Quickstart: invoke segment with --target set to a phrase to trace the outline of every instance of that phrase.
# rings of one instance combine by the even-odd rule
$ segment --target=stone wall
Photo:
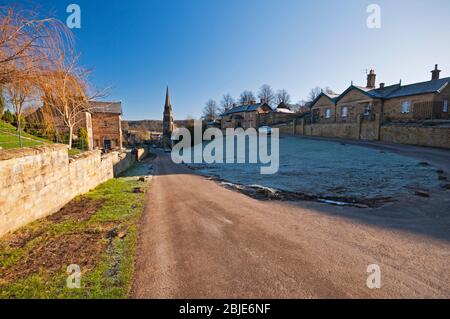
[[[74,158],[69,159],[67,146],[57,144],[40,147],[6,150],[0,151],[0,236],[5,234],[38,219],[56,212],[75,197],[89,191],[104,182],[114,177],[115,167],[119,166],[122,171],[127,169],[136,161],[130,160],[123,162],[121,156],[116,152],[104,155],[98,150],[84,153]]]
[[[424,127],[407,126],[385,125],[381,129],[381,140],[384,142],[407,144],[445,148],[450,148],[450,128]]]
[[[123,145],[122,137],[121,118],[120,114],[114,114],[97,112],[92,115],[92,120],[94,147],[102,149],[105,147],[105,141],[109,141],[111,149],[122,149]]]
[[[286,124],[275,126],[280,129],[280,134],[291,134],[303,136],[312,136],[336,138],[355,139],[377,141],[377,140],[389,143],[395,143],[434,147],[450,149],[450,128],[438,127],[428,127],[416,125],[381,125],[379,115],[372,121],[365,121],[363,117],[359,118],[356,123],[307,124],[303,120]]]
[[[137,162],[143,159],[147,154],[147,149],[143,148],[139,148],[139,149],[132,150],[128,150],[125,152],[119,153],[115,152],[114,163],[114,176],[118,176],[127,170]]]

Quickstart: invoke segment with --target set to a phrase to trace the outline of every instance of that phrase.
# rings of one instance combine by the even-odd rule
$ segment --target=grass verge
[[[149,183],[140,181],[136,177],[112,179],[87,194],[77,198],[63,208],[60,212],[26,226],[0,240],[0,298],[39,299],[80,299],[127,298],[130,292],[134,268],[134,259],[138,237],[138,225],[144,206],[144,192]],[[71,289],[67,287],[67,267],[73,264],[79,265],[81,269],[81,289]]]
[[[17,130],[15,127],[7,123],[0,121],[0,146],[4,149],[20,148],[19,138]],[[47,144],[52,143],[45,139],[34,136],[24,132],[22,133],[23,139],[23,147],[33,147],[38,146],[43,144]]]

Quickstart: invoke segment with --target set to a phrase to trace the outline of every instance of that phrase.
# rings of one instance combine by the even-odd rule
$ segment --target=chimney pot
[[[376,84],[376,75],[374,70],[372,69],[371,69],[367,77],[367,88],[374,88],[376,87],[375,82]]]
[[[385,87],[385,83],[380,83],[380,88],[384,88]]]
[[[440,74],[441,70],[438,69],[438,64],[435,64],[435,69],[431,71],[432,75],[432,80],[438,80],[440,78]]]

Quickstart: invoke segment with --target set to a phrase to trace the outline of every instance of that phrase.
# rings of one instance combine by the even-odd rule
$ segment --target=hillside
[[[21,147],[20,146],[18,133],[15,127],[8,123],[6,123],[0,120],[0,149],[9,149]],[[22,135],[23,139],[23,147],[31,147],[41,145],[47,143],[51,143],[50,141],[40,138],[31,135],[24,132]]]

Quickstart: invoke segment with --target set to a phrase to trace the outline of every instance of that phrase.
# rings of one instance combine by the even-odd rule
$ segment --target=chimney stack
[[[375,71],[372,69],[368,75],[367,78],[367,88],[375,88],[376,76]]]
[[[384,88],[385,87],[385,83],[380,83],[380,88]]]
[[[435,67],[435,69],[431,71],[432,75],[432,80],[438,80],[440,78],[440,74],[441,70],[438,69],[438,64],[436,64]]]

